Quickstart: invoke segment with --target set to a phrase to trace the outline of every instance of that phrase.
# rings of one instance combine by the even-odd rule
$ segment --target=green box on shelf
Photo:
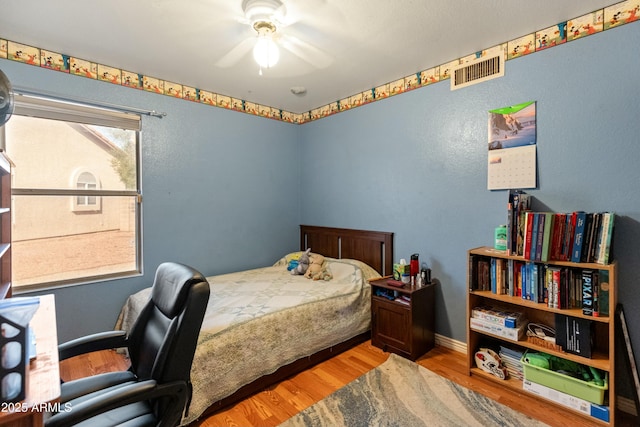
[[[532,352],[526,351],[521,360],[524,372],[524,378],[528,380],[568,394],[588,401],[599,405],[603,405],[606,390],[608,389],[608,372],[604,377],[604,385],[599,386],[592,382],[586,381],[548,369],[530,364],[527,360],[527,356]]]

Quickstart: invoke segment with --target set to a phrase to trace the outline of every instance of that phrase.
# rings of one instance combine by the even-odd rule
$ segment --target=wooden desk
[[[60,382],[57,331],[54,294],[40,296],[40,305],[30,323],[36,338],[36,348],[37,356],[30,364],[27,372],[26,391],[26,397],[23,401],[5,405],[0,412],[0,425],[5,425],[13,427],[32,426],[43,426],[44,422],[43,417],[48,408],[55,407],[60,397]],[[10,407],[14,411],[7,411]]]

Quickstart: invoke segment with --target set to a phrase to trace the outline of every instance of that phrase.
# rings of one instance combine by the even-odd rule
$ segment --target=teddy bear
[[[290,269],[291,275],[305,275],[308,269],[310,262],[310,258],[311,250],[309,247],[305,252],[301,254],[297,260],[291,260],[290,264],[294,267]],[[295,266],[294,264],[295,261]]]
[[[327,281],[332,279],[332,274],[328,270],[324,264],[325,258],[323,255],[317,254],[310,254],[310,263],[304,277],[315,280],[323,280]]]

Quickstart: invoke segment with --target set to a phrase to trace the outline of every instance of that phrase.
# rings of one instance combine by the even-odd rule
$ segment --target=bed
[[[191,373],[193,396],[188,415],[181,422],[186,424],[239,401],[260,390],[368,339],[370,328],[370,288],[367,281],[391,273],[393,260],[393,233],[374,231],[300,225],[300,250],[309,249],[326,257],[326,265],[334,278],[328,281],[314,281],[301,276],[291,275],[287,268],[291,259],[297,257],[301,252],[286,253],[272,266],[216,276],[207,277],[211,287],[211,296],[199,338]],[[116,328],[129,330],[149,295],[150,287],[129,297],[122,310]]]

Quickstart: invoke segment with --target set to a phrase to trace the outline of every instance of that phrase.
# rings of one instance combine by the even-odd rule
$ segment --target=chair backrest
[[[190,371],[199,334],[209,297],[209,285],[204,276],[196,270],[188,266],[172,262],[165,262],[157,268],[149,302],[144,307],[129,334],[129,354],[131,361],[131,370],[142,380],[153,379],[160,383],[179,380],[183,380],[190,384]]]

